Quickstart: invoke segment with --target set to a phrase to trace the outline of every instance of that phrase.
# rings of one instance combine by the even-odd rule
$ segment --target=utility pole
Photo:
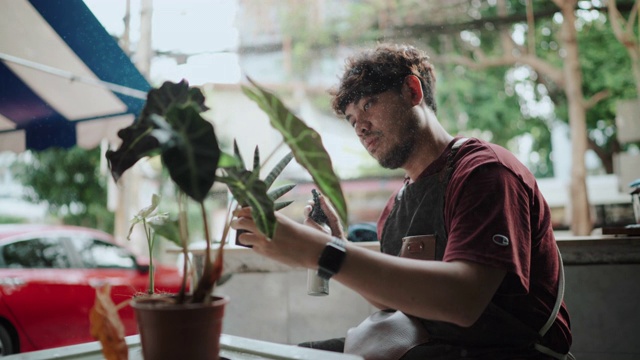
[[[117,242],[122,243],[127,242],[126,237],[129,231],[130,222],[134,214],[143,207],[142,204],[147,204],[151,199],[140,199],[140,184],[143,180],[141,170],[135,165],[131,170],[123,174],[117,185],[117,201],[115,210],[114,233]],[[153,54],[152,43],[152,28],[153,0],[141,0],[140,21],[140,39],[137,47],[134,52],[133,60],[137,68],[148,81],[150,76],[150,65]],[[131,1],[127,0],[125,16],[123,20],[125,23],[125,30],[122,41],[122,45],[130,54],[130,23],[131,13],[130,9]],[[133,242],[133,247],[142,251],[146,243]]]

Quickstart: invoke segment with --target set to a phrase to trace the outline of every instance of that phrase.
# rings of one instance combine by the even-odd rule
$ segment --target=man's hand
[[[255,252],[291,266],[298,267],[315,268],[319,257],[326,244],[330,241],[330,236],[326,233],[301,224],[276,211],[276,230],[272,239],[268,239],[258,228],[252,217],[249,207],[234,210],[234,218],[231,222],[231,227],[236,230],[247,230],[238,236],[243,244],[250,245]]]
[[[313,200],[309,200],[309,204],[304,208],[304,214],[305,218],[304,223],[306,225],[322,231],[333,236],[346,240],[347,240],[335,210],[326,200],[324,196],[320,195],[318,199],[321,208],[325,213],[327,220],[326,226],[319,224],[312,219],[309,216],[313,208],[314,202]]]

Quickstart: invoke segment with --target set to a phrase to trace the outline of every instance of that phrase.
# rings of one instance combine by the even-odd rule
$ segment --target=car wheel
[[[6,328],[4,326],[0,325],[0,356],[4,356],[12,354],[14,352],[12,340],[10,335]]]

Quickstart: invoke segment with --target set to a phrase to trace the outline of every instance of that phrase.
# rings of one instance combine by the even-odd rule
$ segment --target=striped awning
[[[9,0],[0,2],[0,151],[42,150],[51,147],[68,148],[77,145],[87,148],[95,147],[104,139],[115,141],[117,130],[129,124],[141,110],[150,85],[111,36],[107,32],[82,0]]]

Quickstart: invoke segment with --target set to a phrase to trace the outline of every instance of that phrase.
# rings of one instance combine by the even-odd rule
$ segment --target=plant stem
[[[147,293],[151,295],[154,294],[154,276],[153,253],[153,241],[151,233],[151,230],[146,221],[143,217],[143,226],[148,245],[149,263],[149,283]]]
[[[208,220],[205,206],[204,201],[200,202],[202,221],[203,219],[204,232],[206,241],[205,262],[205,269],[210,265],[211,261],[210,257],[211,241],[208,225]],[[205,296],[204,302],[207,303],[210,301],[210,297],[211,295],[209,291]]]
[[[152,234],[152,230],[150,228],[149,231],[148,235],[149,247],[149,282],[150,294],[154,294],[155,292],[155,266],[153,256],[153,250],[155,243],[155,235]]]
[[[183,259],[184,257],[183,266],[183,277],[181,286],[180,291],[178,297],[178,303],[182,304],[185,300],[186,294],[186,285],[188,273],[188,264],[189,260],[188,251],[188,232],[186,212],[184,208],[184,202],[185,200],[184,193],[180,191],[178,194],[178,206],[179,224],[180,236],[182,245]],[[192,286],[196,286],[193,283]]]

